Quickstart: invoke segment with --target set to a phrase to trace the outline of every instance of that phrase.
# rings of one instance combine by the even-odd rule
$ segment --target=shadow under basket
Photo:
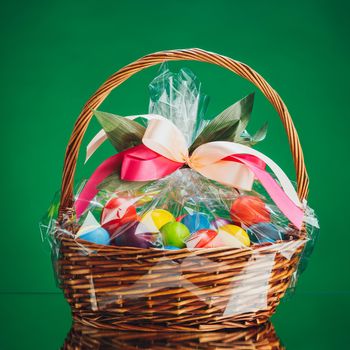
[[[285,292],[296,269],[305,240],[297,240],[277,243],[272,245],[257,246],[252,249],[220,248],[190,250],[186,249],[177,250],[143,249],[138,248],[95,245],[78,239],[60,236],[60,256],[56,263],[57,273],[66,298],[70,304],[74,321],[93,327],[121,330],[138,331],[212,331],[228,328],[245,328],[265,323],[274,312]]]
[[[59,282],[71,307],[74,320],[84,325],[105,329],[153,332],[164,330],[169,331],[213,331],[228,328],[245,328],[265,323],[274,312],[284,294],[297,267],[306,240],[298,239],[267,245],[258,245],[241,249],[227,247],[208,249],[186,250],[164,250],[95,245],[66,234],[56,236],[58,256],[55,261]],[[287,108],[277,92],[255,71],[245,64],[224,56],[198,49],[183,49],[158,52],[145,56],[121,69],[110,77],[87,102],[76,122],[66,152],[63,172],[59,220],[65,216],[74,217],[71,209],[74,205],[73,184],[80,145],[93,113],[113,89],[141,70],[167,61],[182,60],[194,60],[219,65],[246,79],[257,86],[277,111],[285,128],[295,165],[298,196],[301,202],[306,199],[309,182],[299,138]]]

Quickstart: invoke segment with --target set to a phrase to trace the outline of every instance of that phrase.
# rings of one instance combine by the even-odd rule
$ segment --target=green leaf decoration
[[[121,116],[99,111],[93,110],[94,114],[98,120],[102,127],[106,133],[110,141],[117,151],[122,151],[131,147],[141,144],[142,138],[145,131],[145,127],[134,121]]]
[[[268,127],[268,123],[264,123],[262,127],[252,136],[245,130],[243,132],[235,141],[236,142],[250,146],[252,146],[264,140],[266,136]]]
[[[201,144],[214,141],[230,141],[232,142],[236,140],[244,130],[249,121],[253,106],[254,98],[254,93],[252,93],[242,99],[229,107],[222,112],[208,124],[198,136],[190,148],[190,153]]]
[[[264,123],[262,127],[254,134],[250,142],[251,142],[251,145],[255,145],[255,144],[264,140],[267,134],[268,125],[267,121],[266,123]]]
[[[116,172],[110,175],[101,182],[97,187],[98,190],[104,190],[110,192],[115,192],[116,190],[119,192],[130,191],[134,191],[139,189],[150,182],[151,181],[140,182],[142,181],[125,181],[120,178],[119,173],[119,169],[118,172]]]

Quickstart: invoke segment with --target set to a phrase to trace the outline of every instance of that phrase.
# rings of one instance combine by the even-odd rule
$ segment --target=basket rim
[[[278,248],[291,246],[300,244],[305,243],[311,239],[306,237],[304,238],[300,237],[296,239],[290,240],[280,240],[273,243],[268,242],[260,244],[255,244],[251,246],[247,247],[241,247],[239,248],[230,246],[226,246],[211,248],[187,248],[187,247],[174,250],[171,250],[160,248],[151,247],[147,248],[143,248],[128,246],[106,245],[99,244],[93,243],[75,236],[65,233],[55,237],[61,241],[66,241],[75,242],[85,248],[91,249],[96,251],[96,246],[100,250],[121,250],[133,252],[138,253],[143,253],[147,252],[152,253],[161,253],[168,255],[173,255],[189,253],[208,252],[231,251],[240,251],[244,252],[255,251],[267,251],[276,250],[278,253]]]

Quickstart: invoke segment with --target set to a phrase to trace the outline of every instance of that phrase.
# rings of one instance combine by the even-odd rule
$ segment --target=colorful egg
[[[196,232],[190,236],[186,242],[186,246],[189,248],[213,248],[220,247],[224,245],[223,243],[218,236],[218,232],[214,230],[209,229],[204,229]]]
[[[163,239],[165,246],[172,246],[176,247],[181,248],[185,247],[185,243],[186,239],[190,236],[190,232],[188,228],[183,224],[175,221],[176,222],[169,222],[163,226],[162,227],[160,231],[161,231]]]
[[[252,241],[256,243],[264,243],[268,242],[272,243],[279,240],[283,240],[283,232],[277,228],[275,224],[269,223],[258,223],[260,224],[251,225],[247,231]]]
[[[247,226],[250,226],[257,223],[264,222],[270,222],[270,214],[266,207],[265,202],[258,197],[252,196],[241,196],[234,201],[231,206],[230,213],[231,217],[234,222],[239,222]]]
[[[109,245],[110,240],[110,236],[108,232],[103,228],[99,227],[95,229],[84,233],[77,238],[82,239],[88,241],[92,243],[103,245]]]
[[[116,246],[127,246],[132,247],[147,248],[155,246],[156,236],[152,233],[149,232],[146,226],[139,222],[130,222],[120,226],[114,233],[111,238],[111,243]]]
[[[160,228],[164,226],[166,224],[170,222],[174,222],[175,220],[174,216],[168,211],[167,210],[159,209],[156,209],[149,211],[142,216],[141,221],[143,224],[147,226],[150,232],[159,232]]]
[[[224,218],[220,218],[220,217],[212,221],[211,222],[210,224],[212,229],[216,230],[220,227],[226,225],[231,224],[233,223],[229,220]]]
[[[249,236],[245,230],[238,226],[230,224],[222,226],[221,226],[218,231],[219,233],[219,237],[222,241],[225,246],[230,246],[239,248],[240,247],[246,246],[250,246],[250,240]]]
[[[180,248],[173,246],[165,246],[164,249],[167,250],[179,250]]]
[[[181,223],[185,225],[189,230],[192,233],[196,232],[203,229],[210,229],[210,224],[208,216],[206,214],[195,212],[196,213],[186,215],[181,219]]]
[[[134,198],[120,197],[115,197],[108,201],[105,206],[102,212],[101,217],[101,223],[102,227],[106,229],[111,235],[117,230],[119,226],[132,221],[136,221],[137,219],[136,207],[134,206],[135,200]]]

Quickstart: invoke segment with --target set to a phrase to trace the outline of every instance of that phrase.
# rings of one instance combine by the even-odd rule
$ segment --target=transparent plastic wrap
[[[144,304],[155,303],[159,306],[163,304],[165,314],[189,310],[197,317],[209,307],[216,309],[217,314],[226,317],[263,310],[269,307],[269,294],[273,285],[284,279],[288,283],[293,274],[294,282],[299,257],[305,245],[312,237],[315,227],[307,224],[304,239],[300,239],[301,232],[290,226],[277,207],[256,192],[243,192],[217,184],[190,169],[181,169],[164,179],[156,181],[133,190],[112,192],[102,190],[79,220],[74,238],[79,249],[74,252],[76,256],[96,257],[96,263],[91,263],[88,284],[83,287],[89,290],[87,302],[95,310],[106,311],[121,307],[133,309],[139,315],[145,315]],[[160,252],[154,252],[151,263],[149,257],[141,258],[142,252],[128,251],[127,255],[106,251],[102,245],[117,247],[136,247],[144,249],[154,248]],[[181,296],[176,293],[180,289],[185,289],[195,300],[183,307],[174,306]],[[58,266],[73,274],[83,268],[87,262],[82,260],[81,265],[76,261],[74,265]],[[60,252],[56,229],[53,243],[54,260],[59,262]],[[60,234],[71,235],[71,220],[66,219],[67,228],[59,228]],[[130,271],[134,257],[139,267],[137,274]],[[115,265],[102,266],[103,260],[115,260]],[[111,289],[103,286],[116,275]],[[193,252],[182,257],[182,247]],[[170,251],[175,253],[162,255],[162,251]],[[237,252],[232,254],[231,248],[237,248]],[[57,275],[62,276],[62,269]]]
[[[267,186],[279,186],[284,178],[273,173],[267,174],[265,161],[256,161],[255,153],[246,157],[225,155],[224,160],[210,163],[211,172],[192,155],[204,144],[231,143],[247,149],[264,138],[266,133],[265,125],[252,137],[246,130],[252,108],[253,95],[248,96],[225,110],[211,122],[203,118],[208,100],[200,91],[200,83],[190,70],[182,70],[176,75],[163,66],[161,73],[150,85],[151,98],[148,115],[129,117],[126,125],[119,126],[126,118],[95,112],[107,136],[128,163],[128,168],[118,160],[115,170],[105,175],[97,184],[92,178],[80,185],[75,196],[76,211],[62,213],[58,221],[58,205],[55,201],[41,224],[43,238],[50,241],[59,283],[69,298],[79,297],[79,303],[75,303],[73,314],[78,321],[90,317],[91,325],[98,326],[104,322],[116,324],[125,322],[148,331],[155,325],[172,325],[172,329],[183,330],[197,324],[206,330],[214,330],[219,322],[234,326],[255,324],[251,315],[258,314],[261,319],[267,318],[270,310],[274,309],[289,286],[294,286],[300,265],[304,268],[318,232],[318,223],[313,210],[303,203],[303,225],[296,227],[286,213],[286,206],[275,200],[276,194]],[[136,165],[144,171],[145,163],[153,162],[141,180],[134,167],[146,150],[137,147],[137,139],[151,146],[149,128],[155,130],[154,120],[161,121],[175,133],[180,130],[189,153],[182,152],[183,164],[176,155],[169,162],[170,172],[154,178],[148,174],[159,172],[154,168],[165,161],[154,152],[142,159],[144,163]],[[215,167],[221,164],[225,168],[234,159],[236,175],[222,182]],[[132,144],[139,153],[127,153]],[[90,157],[97,147],[93,145],[88,151]],[[230,180],[238,182],[239,186],[229,186]],[[93,183],[95,192],[86,191]],[[129,170],[127,181],[122,176]],[[210,150],[204,154],[210,157]],[[147,130],[140,129],[143,124]]]

